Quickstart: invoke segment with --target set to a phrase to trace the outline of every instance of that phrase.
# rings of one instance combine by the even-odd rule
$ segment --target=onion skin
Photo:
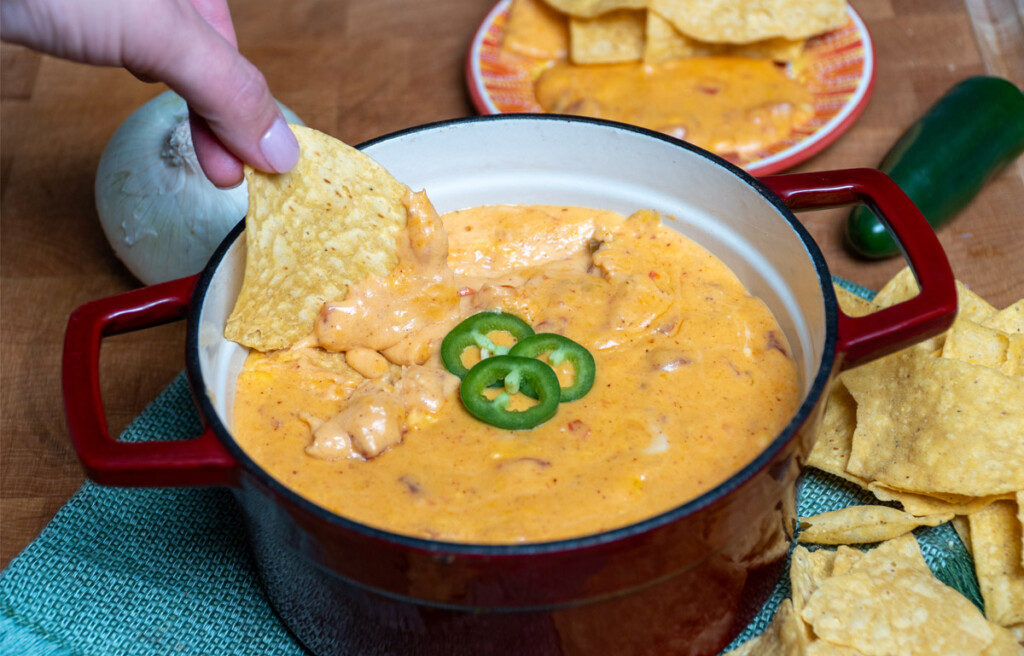
[[[246,214],[248,203],[247,187],[243,184],[231,189],[219,189],[206,178],[195,156],[188,126],[188,108],[184,100],[172,91],[166,91],[141,106],[125,120],[110,139],[100,159],[94,187],[97,210],[103,230],[115,253],[133,275],[147,286],[195,274],[205,266],[214,251],[227,234]],[[292,111],[279,104],[288,122],[305,125]]]

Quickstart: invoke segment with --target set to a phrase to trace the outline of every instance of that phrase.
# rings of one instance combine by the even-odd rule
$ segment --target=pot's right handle
[[[79,457],[89,477],[96,482],[105,485],[132,487],[217,486],[234,484],[237,464],[208,425],[200,437],[181,441],[123,442],[111,437],[103,409],[99,378],[100,343],[104,337],[160,325],[181,319],[186,315],[197,275],[135,290],[90,302],[77,308],[70,316],[65,335],[62,371],[65,410],[69,432]]]
[[[861,203],[867,204],[892,232],[918,282],[920,293],[912,298],[863,317],[851,317],[839,310],[837,350],[844,358],[843,365],[847,367],[858,365],[899,350],[948,329],[957,314],[957,296],[953,272],[935,233],[916,206],[889,177],[877,170],[864,168],[761,177],[761,181],[792,210],[819,209]]]

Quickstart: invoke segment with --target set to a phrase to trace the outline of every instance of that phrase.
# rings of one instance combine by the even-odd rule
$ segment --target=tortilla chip
[[[993,629],[973,604],[953,589],[941,583],[927,568],[915,539],[907,535],[889,541],[866,553],[844,574],[835,573],[823,582],[812,595],[801,614],[820,639],[857,650],[866,656],[886,654],[978,654],[995,639]]]
[[[864,556],[866,552],[843,545],[841,545],[836,550],[832,565],[832,576],[837,576],[847,574]]]
[[[792,602],[788,599],[783,599],[771,623],[764,632],[741,645],[736,649],[726,653],[730,656],[798,656],[802,654],[808,640],[803,631],[802,622],[794,612]]]
[[[289,174],[268,174],[248,168],[249,202],[245,231],[247,250],[243,285],[224,332],[227,338],[262,351],[285,348],[311,333],[323,303],[344,298],[349,285],[372,274],[385,275],[397,264],[395,234],[405,226],[407,213],[402,200],[409,190],[366,155],[325,134],[304,127],[292,126],[301,148],[300,161]]]
[[[925,516],[948,513],[960,515],[966,515],[981,509],[994,501],[1009,498],[1009,495],[992,495],[979,497],[936,493],[922,494],[901,490],[876,482],[872,482],[867,485],[867,489],[873,493],[878,500],[885,502],[896,502],[900,503],[904,511],[915,516]]]
[[[570,18],[569,24],[570,46],[570,59],[577,64],[603,64],[636,61],[642,58],[644,50],[645,11],[625,9],[606,13],[594,18]]]
[[[731,44],[723,47],[723,44],[713,44],[717,47],[713,54],[719,56],[734,56],[758,59],[768,59],[778,62],[790,62],[799,58],[805,50],[806,42],[805,38],[792,39],[781,37],[777,37],[744,44]]]
[[[864,656],[860,652],[850,647],[838,645],[822,640],[816,640],[807,646],[803,656]]]
[[[913,272],[909,267],[905,267],[895,275],[878,291],[873,300],[874,304],[881,308],[889,307],[903,301],[908,300],[918,294],[920,290]],[[945,338],[944,333],[918,343],[916,347],[926,351],[931,352],[941,348]]]
[[[1018,512],[1018,523],[1021,529],[1021,565],[1024,569],[1024,491],[1018,491],[1016,495],[1016,500]]]
[[[832,383],[824,415],[806,464],[849,481],[863,488],[869,485],[867,481],[848,472],[846,468],[852,446],[853,435],[856,425],[856,402],[839,378]],[[877,306],[858,295],[838,285],[833,285],[841,310],[850,316],[863,316],[878,310]]]
[[[874,303],[881,307],[887,307],[916,296],[919,292],[919,287],[912,271],[908,266],[900,271],[881,288],[874,298]],[[958,302],[958,318],[964,318],[983,324],[997,314],[996,308],[968,288],[958,279],[956,283]]]
[[[794,613],[799,617],[808,600],[821,583],[832,575],[837,552],[825,549],[810,551],[799,544],[795,548],[791,557],[789,577],[791,585],[791,595]],[[801,619],[805,635],[811,637],[810,627]]]
[[[947,331],[940,357],[950,358],[998,369],[1002,367],[1006,359],[1010,341],[1010,335],[967,319],[962,318],[955,321],[952,327]]]
[[[1024,644],[1024,624],[1019,624],[1006,627],[1016,641],[1021,644]],[[1019,651],[1016,656],[1020,656]]]
[[[874,303],[880,307],[888,307],[916,296],[920,290],[912,270],[908,265],[902,269],[886,282],[873,298]]]
[[[908,568],[930,573],[930,569],[925,561],[918,542],[916,538],[908,534],[884,542],[872,549],[862,552],[862,557],[856,560],[849,569],[848,573],[880,573],[891,572],[899,568]]]
[[[1024,334],[1017,333],[1009,334],[1009,344],[1007,348],[1006,356],[1003,364],[1000,368],[1001,372],[1009,376],[1024,376]]]
[[[921,526],[936,526],[952,519],[954,513],[949,513],[919,517],[891,507],[876,505],[858,505],[799,519],[804,528],[798,537],[798,541],[804,543],[829,544],[851,544],[880,542],[901,536]]]
[[[1024,656],[1024,646],[1021,645],[1021,639],[1017,637],[1019,635],[1009,629],[990,622],[990,627],[993,631],[994,636],[992,643],[980,652],[981,656]]]
[[[951,521],[951,525],[964,546],[968,554],[973,556],[969,528],[969,520],[967,515],[957,515]]]
[[[592,18],[616,9],[645,9],[648,5],[648,0],[544,0],[553,8],[570,16],[584,18]]]
[[[650,8],[665,17],[684,35],[706,42],[743,44],[776,37],[801,39],[841,27],[847,21],[845,0],[651,0]]]
[[[682,34],[665,18],[654,11],[646,11],[646,37],[644,45],[643,60],[645,64],[652,65],[675,59],[682,59],[696,56],[697,49],[696,42]]]
[[[878,292],[873,300],[878,307],[888,307],[916,296],[919,292],[919,287],[910,267],[905,267],[886,283]],[[958,304],[957,319],[966,319],[983,324],[996,314],[996,308],[966,287],[961,281],[957,280],[956,284]],[[943,345],[945,338],[945,332],[920,343],[916,346],[927,351],[939,350]]]
[[[782,515],[784,531],[788,542],[791,542],[795,534],[797,513],[796,503],[796,495],[788,495],[783,495],[782,506]],[[791,461],[793,467],[800,468],[799,461],[795,459]]]
[[[837,297],[838,304],[844,313],[852,317],[858,317],[867,315],[877,311],[880,307],[873,302],[868,300],[857,294],[839,285],[833,284],[833,288]]]
[[[1001,331],[1008,334],[1024,334],[1024,298],[1011,305],[993,314],[982,321],[983,325],[993,329]]]
[[[806,39],[795,39],[775,38],[758,41],[747,44],[732,44],[710,43],[691,38],[683,34],[668,20],[655,11],[647,11],[646,36],[643,59],[645,63],[651,65],[675,59],[694,57],[723,56],[745,57],[759,59],[769,59],[779,62],[788,62],[796,59],[803,53]]]
[[[856,403],[840,379],[834,382],[831,388],[823,418],[816,435],[815,442],[806,464],[854,483],[862,487],[866,486],[868,482],[861,478],[850,474],[846,469],[852,447],[853,437],[856,425]]]
[[[1024,380],[988,368],[946,358],[934,358],[913,347],[849,371],[843,374],[843,382],[857,403],[857,423],[847,470],[856,476],[915,493],[984,496],[1006,494],[1024,488]]]
[[[976,294],[960,281],[956,281],[958,304],[958,313],[957,317],[971,320],[983,324],[997,314],[995,307]]]
[[[502,46],[510,52],[542,59],[562,59],[568,54],[568,21],[565,15],[557,11],[541,0],[513,0],[503,31]]]
[[[1006,626],[1024,623],[1024,568],[1021,551],[1021,528],[1016,503],[1012,501],[998,501],[969,516],[971,541],[976,573],[984,602],[986,616],[995,623]]]

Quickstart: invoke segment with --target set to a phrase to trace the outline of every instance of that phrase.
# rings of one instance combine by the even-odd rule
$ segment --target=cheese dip
[[[484,206],[438,216],[422,194],[410,194],[408,227],[398,237],[399,265],[386,277],[368,279],[350,289],[345,298],[325,305],[312,335],[290,349],[250,355],[238,379],[233,418],[235,439],[260,466],[292,490],[338,515],[392,532],[452,542],[512,544],[577,537],[627,525],[675,507],[714,487],[754,458],[789,421],[799,404],[798,373],[783,333],[764,303],[748,293],[733,273],[706,250],[662,224],[657,214],[644,210],[627,217],[610,211],[557,206]],[[459,379],[444,369],[439,353],[441,340],[461,319],[486,310],[500,310],[521,317],[537,331],[562,334],[589,349],[597,364],[594,387],[579,400],[560,404],[554,418],[530,430],[503,430],[474,419],[459,402]]]

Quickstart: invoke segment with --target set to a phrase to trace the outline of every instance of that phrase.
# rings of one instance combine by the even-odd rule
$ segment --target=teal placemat
[[[51,655],[246,655],[303,656],[305,652],[274,615],[260,587],[246,543],[240,512],[229,490],[204,488],[160,489],[126,489],[102,487],[87,481],[40,534],[0,575],[0,654]],[[198,435],[202,427],[183,373],[126,430],[123,440],[175,440]]]
[[[39,536],[0,575],[0,653],[30,656],[81,656],[234,655],[302,656],[306,653],[273,613],[259,585],[233,494],[223,489],[110,489],[87,482],[64,506]],[[123,440],[185,440],[201,432],[200,422],[184,375],[180,375],[126,431]],[[925,558],[940,580],[960,591],[980,607],[980,595],[969,556],[949,524],[916,530]],[[804,516],[861,503],[876,503],[872,495],[828,474],[810,471],[801,479],[797,513]],[[788,576],[783,576],[768,602],[735,643],[762,632],[781,601],[789,595]],[[841,283],[868,298],[871,291]]]

